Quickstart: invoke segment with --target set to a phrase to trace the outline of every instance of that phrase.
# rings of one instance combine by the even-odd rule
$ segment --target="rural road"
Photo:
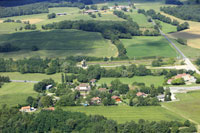
[[[185,63],[188,67],[188,70],[196,71],[196,73],[200,74],[200,72],[194,65],[194,63],[193,65],[189,58],[187,58],[181,50],[171,41],[163,31],[159,28],[159,31],[161,35],[165,37],[165,38],[176,50],[182,57],[184,59]],[[155,21],[151,18],[153,26],[154,25],[155,26],[156,25]]]

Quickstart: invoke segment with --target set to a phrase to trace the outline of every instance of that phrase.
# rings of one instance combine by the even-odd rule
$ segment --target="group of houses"
[[[167,84],[172,84],[172,81],[176,79],[180,79],[180,78],[184,79],[185,83],[187,84],[191,84],[196,82],[196,78],[195,77],[190,75],[191,74],[182,73],[184,74],[179,74],[173,77],[167,81]]]
[[[112,6],[108,8],[111,10],[122,10],[126,9],[128,12],[130,10],[130,6],[125,6],[121,5],[123,6]]]
[[[38,109],[35,108],[30,106],[23,106],[25,107],[20,107],[22,108],[18,111],[23,112],[28,112],[26,113],[34,112]],[[56,109],[53,107],[49,107],[47,108],[43,108],[43,110],[55,111],[54,110]]]

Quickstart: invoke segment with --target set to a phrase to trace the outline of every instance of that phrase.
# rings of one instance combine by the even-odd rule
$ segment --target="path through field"
[[[188,120],[197,125],[197,132],[200,133],[200,123],[198,123],[198,122],[191,119],[179,112],[178,113],[172,109],[167,107],[168,106],[162,105],[160,106],[162,107],[178,115],[179,115],[184,118]]]

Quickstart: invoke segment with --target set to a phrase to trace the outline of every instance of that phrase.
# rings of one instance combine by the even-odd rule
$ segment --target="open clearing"
[[[19,104],[25,104],[26,100],[28,96],[36,97],[37,95],[37,94],[33,89],[33,85],[35,84],[29,83],[7,83],[3,85],[1,89],[0,87],[0,105],[7,104],[9,106],[17,106]]]
[[[138,121],[139,119],[143,119],[151,121],[159,121],[163,120],[170,121],[175,120],[179,121],[183,121],[185,120],[181,117],[177,115],[175,115],[171,112],[159,106],[140,107],[121,106],[94,106],[86,107],[80,106],[82,107],[67,107],[63,108],[64,110],[76,112],[83,112],[87,114],[88,115],[102,115],[110,119],[116,120],[119,123],[125,123],[125,122],[133,120],[134,121]]]
[[[61,82],[61,73],[57,73],[52,75],[49,75],[37,73],[32,73],[22,74],[18,72],[0,72],[0,75],[3,76],[9,76],[11,80],[22,80],[37,81],[42,81],[43,79],[47,79],[51,78],[57,82]]]
[[[151,86],[149,85],[154,84],[156,86],[162,86],[164,82],[164,76],[135,76],[132,78],[101,78],[98,82],[98,84],[102,84],[105,83],[110,84],[111,82],[112,81],[116,79],[118,79],[123,83],[131,85],[133,82],[137,82],[141,83],[141,82],[146,84],[147,86]]]
[[[104,39],[100,33],[94,32],[88,32],[76,30],[55,30],[51,31],[47,31],[43,32],[38,31],[28,32],[21,32],[17,33],[0,35],[0,43],[6,42],[10,42],[13,45],[21,48],[21,50],[16,52],[2,53],[0,55],[1,57],[8,58],[12,57],[13,58],[21,58],[33,56],[50,57],[59,57],[63,58],[67,56],[74,55],[72,56],[80,55],[89,56],[104,57],[117,56],[117,48],[109,41]],[[39,49],[39,51],[31,51],[31,46],[37,46]]]
[[[195,92],[190,92],[183,94],[176,94],[176,97],[181,101],[174,102],[164,103],[162,104],[171,110],[175,111],[173,112],[178,112],[180,114],[197,122],[200,123],[200,114],[199,116],[200,110],[200,91],[193,91]]]
[[[121,39],[124,45],[127,50],[127,54],[130,58],[139,57],[176,57],[177,55],[176,51],[174,50],[165,38],[161,36],[157,37],[151,37],[141,36],[139,37],[133,37],[133,39]]]

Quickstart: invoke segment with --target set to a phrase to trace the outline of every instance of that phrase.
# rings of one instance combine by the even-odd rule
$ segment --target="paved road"
[[[184,60],[186,65],[188,66],[188,70],[196,71],[196,73],[200,74],[200,72],[192,63],[189,58],[187,58],[181,50],[171,41],[161,29],[159,29],[160,32],[162,36],[164,36],[167,41],[173,46],[182,57]],[[152,19],[151,19],[154,26],[156,25],[155,21]]]
[[[23,83],[21,82],[25,83],[23,82],[28,83],[38,83],[40,81],[35,81],[23,80],[9,80],[12,82],[19,82]]]

